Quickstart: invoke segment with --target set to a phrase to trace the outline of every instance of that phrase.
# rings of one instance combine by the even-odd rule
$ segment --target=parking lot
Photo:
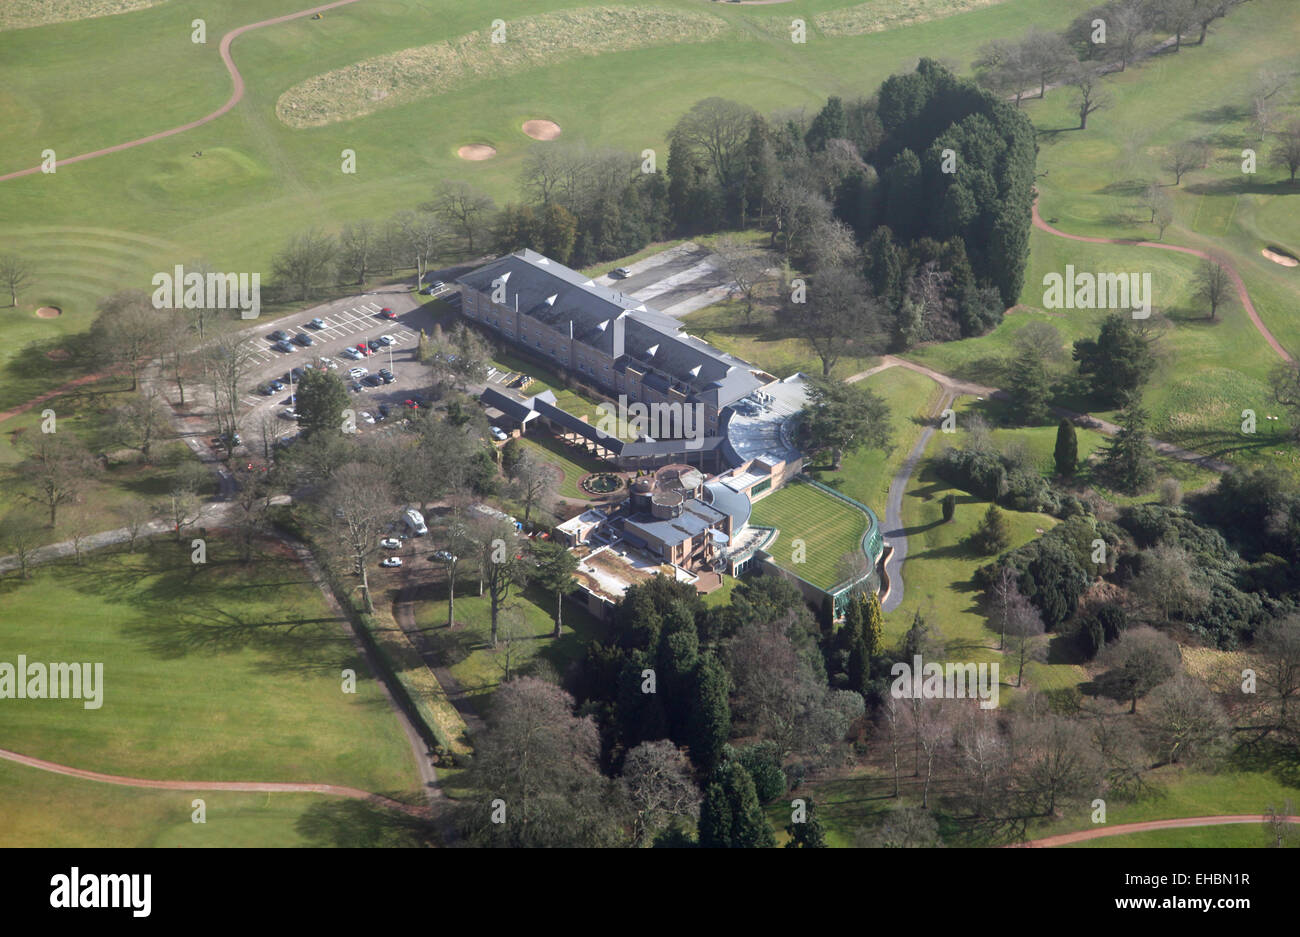
[[[247,409],[240,413],[245,445],[259,446],[261,425],[267,416],[273,418],[279,440],[298,434],[296,421],[278,415],[293,404],[293,389],[286,376],[291,369],[320,365],[322,356],[330,359],[337,367],[331,368],[349,388],[359,433],[373,432],[383,421],[371,425],[362,414],[368,413],[377,418],[379,405],[387,403],[391,407],[390,421],[400,419],[407,399],[427,395],[428,370],[416,361],[419,330],[432,324],[413,321],[421,315],[418,305],[426,300],[408,293],[358,297],[267,323],[243,344],[253,365],[245,379],[246,389],[241,399]],[[359,366],[376,375],[381,368],[389,368],[395,376],[393,383],[370,386],[362,382],[357,390],[347,372]],[[301,332],[312,337],[312,346],[293,345],[293,352],[278,351],[269,337],[277,328],[293,336]],[[343,350],[388,335],[395,341],[358,360],[343,356]],[[286,383],[284,390],[266,396],[259,391],[274,378]],[[390,320],[379,315],[384,308],[391,308],[396,317]],[[307,324],[315,317],[322,319],[323,327],[314,329]],[[460,295],[443,289],[441,299]]]
[[[621,292],[631,298],[644,302],[669,316],[677,318],[726,298],[734,286],[717,257],[708,249],[692,242],[688,242],[628,265],[629,276],[621,278],[608,274],[596,278],[595,283]]]

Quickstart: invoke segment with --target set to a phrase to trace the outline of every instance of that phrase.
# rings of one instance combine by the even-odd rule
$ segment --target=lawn
[[[866,448],[847,454],[839,471],[831,471],[828,466],[805,466],[805,471],[819,481],[842,492],[860,502],[883,510],[890,482],[922,434],[942,395],[940,386],[928,377],[901,367],[894,367],[865,378],[860,384],[880,395],[888,405],[892,434],[892,449],[888,451]]]
[[[310,794],[171,791],[130,788],[62,776],[7,762],[0,762],[0,776],[5,822],[0,828],[0,848],[219,848],[417,846],[428,840],[421,823],[395,811],[344,798]],[[206,823],[193,823],[194,799],[204,800]]]
[[[980,606],[980,595],[972,579],[975,571],[995,558],[976,554],[965,542],[987,511],[988,503],[947,484],[935,474],[931,461],[945,446],[961,444],[959,438],[936,432],[927,446],[924,457],[910,480],[903,499],[902,518],[908,540],[908,554],[901,571],[905,587],[903,602],[885,616],[885,637],[890,644],[900,640],[918,610],[941,635],[950,658],[973,662],[1000,662],[1005,706],[1017,676],[1010,660],[1004,660]],[[1027,688],[1049,689],[1073,686],[1085,677],[1082,669],[1068,659],[1062,642],[1050,638],[1049,663],[1027,663],[1024,676]],[[1020,546],[1056,525],[1057,520],[1047,514],[1003,511],[1011,533],[1010,547]],[[957,498],[954,520],[943,523],[940,502],[949,491]],[[963,415],[975,401],[961,397],[954,405],[960,427]]]
[[[1160,830],[1111,836],[1069,844],[1061,848],[1175,849],[1204,848],[1268,848],[1275,844],[1271,831],[1259,823],[1240,824]],[[1300,847],[1300,838],[1293,838],[1288,845],[1292,848]]]
[[[780,566],[821,588],[833,587],[844,579],[840,563],[846,554],[860,552],[862,538],[868,528],[868,518],[861,510],[809,484],[796,481],[755,503],[751,520],[754,525],[774,527],[779,530],[777,537],[766,549]]]
[[[1107,801],[1107,824],[1121,824],[1180,817],[1238,814],[1263,814],[1270,804],[1280,807],[1287,800],[1300,803],[1300,788],[1278,777],[1283,772],[1236,771],[1208,774],[1173,766],[1167,766],[1151,772],[1152,792],[1131,802],[1116,800]],[[1053,823],[1039,822],[1029,826],[1029,837],[1033,838],[1092,828],[1092,823],[1088,811],[1081,811],[1078,815]],[[1219,844],[1211,834],[1208,841]],[[1227,830],[1242,829],[1228,826]]]
[[[587,474],[609,470],[609,466],[597,458],[573,447],[568,446],[545,431],[522,437],[522,442],[529,450],[560,471],[562,475],[556,490],[563,497],[587,501],[593,500],[593,496],[579,487],[579,480]]]
[[[80,768],[147,778],[337,783],[372,791],[405,794],[418,785],[409,746],[383,693],[355,651],[343,624],[330,613],[319,591],[293,556],[277,544],[268,544],[248,567],[235,562],[230,546],[210,536],[207,565],[191,564],[189,541],[180,546],[165,538],[146,543],[139,552],[91,553],[82,568],[69,563],[40,567],[27,582],[12,576],[0,583],[0,619],[5,620],[5,660],[24,653],[29,660],[103,663],[103,708],[86,711],[78,700],[9,701],[0,746]],[[356,672],[356,693],[342,692],[343,670]]]

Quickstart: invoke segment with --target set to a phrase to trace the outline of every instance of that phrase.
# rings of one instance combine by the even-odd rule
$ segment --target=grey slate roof
[[[496,259],[460,278],[458,282],[490,296],[495,280],[505,277],[505,304],[565,335],[571,331],[576,340],[614,359],[622,371],[630,362],[640,370],[648,366],[668,376],[647,377],[647,382],[664,390],[673,382],[691,398],[721,409],[762,385],[751,372],[755,367],[681,331],[678,321],[618,291],[596,284],[592,279],[528,249]]]
[[[725,519],[725,514],[698,500],[690,500],[685,503],[681,514],[677,517],[666,519],[657,519],[648,514],[638,514],[626,519],[624,528],[631,527],[639,532],[650,535],[667,544],[675,544],[697,536]]]

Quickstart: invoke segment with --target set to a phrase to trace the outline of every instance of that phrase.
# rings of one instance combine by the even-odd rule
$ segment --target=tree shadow
[[[411,816],[395,809],[360,800],[314,804],[303,812],[295,823],[295,831],[313,847],[360,848],[417,848],[437,845],[440,840],[434,821]]]

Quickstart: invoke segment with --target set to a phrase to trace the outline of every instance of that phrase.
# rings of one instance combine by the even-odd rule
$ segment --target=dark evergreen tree
[[[731,714],[729,702],[730,680],[725,669],[712,653],[701,655],[695,670],[689,711],[687,716],[685,741],[689,748],[692,761],[700,771],[710,771],[717,763],[731,730]]]
[[[1034,350],[1025,350],[1014,362],[1009,389],[1011,400],[1010,414],[1019,425],[1031,426],[1040,425],[1048,418],[1048,403],[1051,391],[1047,373],[1043,362]]]
[[[785,848],[827,848],[825,832],[820,820],[816,813],[814,800],[810,797],[805,801],[805,816],[802,822],[792,822],[785,828],[790,838],[785,844]]]
[[[771,847],[775,845],[775,838],[759,803],[752,778],[742,765],[734,760],[718,766],[706,788],[699,820],[699,845],[705,848],[750,848]]]
[[[1108,476],[1119,489],[1128,493],[1139,493],[1149,488],[1155,478],[1155,467],[1151,448],[1147,441],[1148,429],[1148,414],[1135,397],[1118,416],[1119,430],[1110,440],[1104,460],[1104,467]]]
[[[814,118],[805,137],[805,142],[809,152],[817,152],[823,150],[830,139],[843,139],[847,137],[847,126],[842,100],[838,97],[832,96]]]
[[[1067,478],[1073,476],[1078,466],[1078,447],[1076,429],[1069,419],[1063,418],[1059,421],[1054,452],[1055,465],[1057,474]]]

